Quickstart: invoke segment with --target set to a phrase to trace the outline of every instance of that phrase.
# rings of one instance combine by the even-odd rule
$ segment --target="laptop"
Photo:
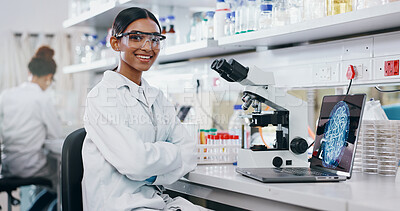
[[[350,178],[356,149],[358,135],[361,123],[366,94],[355,94],[353,95],[339,95],[325,96],[323,99],[316,132],[316,136],[313,148],[313,151],[310,163],[310,167],[271,168],[236,168],[237,172],[243,175],[266,183],[275,182],[323,182],[342,181]]]

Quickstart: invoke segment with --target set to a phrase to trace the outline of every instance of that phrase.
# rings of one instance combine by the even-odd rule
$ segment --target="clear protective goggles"
[[[156,50],[162,49],[164,46],[165,41],[166,37],[163,35],[159,33],[152,33],[136,31],[131,32],[123,33],[115,36],[117,39],[121,38],[122,43],[130,47],[139,49],[144,47],[145,46],[147,42],[149,42],[151,49]]]

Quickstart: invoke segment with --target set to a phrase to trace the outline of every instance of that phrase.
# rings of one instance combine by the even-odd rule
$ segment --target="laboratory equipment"
[[[267,29],[271,27],[272,23],[272,9],[273,7],[272,0],[265,0],[261,3],[260,8],[260,15],[258,21],[259,21],[259,25],[258,26],[260,30],[263,29]]]
[[[276,135],[276,140],[274,146],[267,147],[263,145],[256,145],[248,149],[240,149],[238,155],[238,166],[242,168],[278,167],[289,166],[303,167],[308,166],[307,159],[308,142],[304,139],[307,137],[307,103],[289,94],[282,90],[275,89],[272,85],[276,84],[272,72],[265,72],[256,67],[251,68],[245,67],[233,59],[227,61],[224,59],[217,59],[212,63],[211,68],[220,74],[220,76],[229,82],[237,82],[245,86],[242,106],[246,111],[251,105],[254,109],[250,116],[251,120],[250,127],[266,127],[270,125],[277,126]],[[276,110],[272,111],[262,111],[262,103]],[[287,162],[279,162],[276,160],[284,160]],[[285,107],[278,105],[278,103],[285,106]],[[274,99],[274,102],[268,99]]]
[[[256,31],[257,29],[258,10],[256,0],[248,0],[247,5],[247,32]]]
[[[226,0],[217,0],[215,13],[214,18],[213,25],[214,33],[213,35],[214,39],[217,39],[224,36],[225,33],[224,33],[226,14],[230,11],[229,6],[225,1]]]
[[[327,4],[326,6],[327,10],[327,14],[328,16],[333,15],[349,12],[353,11],[353,0],[327,0]]]

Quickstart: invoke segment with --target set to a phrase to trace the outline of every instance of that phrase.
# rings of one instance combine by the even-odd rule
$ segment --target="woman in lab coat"
[[[195,168],[196,164],[195,143],[178,119],[174,107],[166,98],[161,91],[149,85],[142,77],[142,73],[148,70],[156,60],[165,37],[160,34],[161,30],[158,21],[152,13],[145,9],[133,7],[121,11],[114,20],[110,42],[112,48],[119,53],[119,66],[114,70],[105,72],[101,81],[88,94],[84,119],[84,126],[87,132],[82,151],[84,170],[82,185],[84,210],[180,210],[185,211],[204,210],[204,208],[197,206],[182,198],[178,197],[173,199],[162,193],[162,185],[171,184]]]
[[[57,175],[56,166],[54,167],[49,163],[44,149],[46,144],[51,144],[52,141],[59,141],[62,136],[61,122],[58,118],[55,108],[50,98],[44,91],[51,85],[56,69],[56,62],[53,60],[54,50],[46,46],[41,46],[29,63],[28,67],[30,72],[30,80],[17,87],[6,90],[0,95],[0,139],[2,139],[4,147],[3,152],[4,158],[2,161],[2,176],[13,176],[25,178],[30,177],[44,177],[52,180],[54,191],[57,183]],[[61,142],[59,147],[61,150]]]

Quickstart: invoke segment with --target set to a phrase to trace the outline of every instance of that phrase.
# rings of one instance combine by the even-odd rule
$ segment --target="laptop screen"
[[[366,96],[363,94],[359,94],[355,95],[343,95],[325,96],[322,102],[320,116],[318,122],[315,141],[311,161],[311,167],[321,167],[343,172],[350,173],[355,152],[356,143],[361,120],[362,112]]]

